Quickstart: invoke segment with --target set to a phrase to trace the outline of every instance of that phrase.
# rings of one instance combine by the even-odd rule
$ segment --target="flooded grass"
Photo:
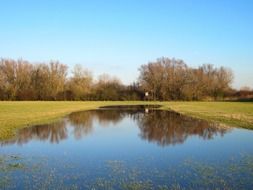
[[[216,124],[186,116],[178,113],[154,109],[145,110],[145,107],[140,109],[123,109],[107,108],[96,110],[72,113],[60,121],[45,125],[39,125],[19,130],[15,138],[0,142],[0,189],[251,189],[253,185],[253,166],[252,131],[243,129],[235,129],[220,127]]]
[[[11,102],[3,101],[0,104],[0,140],[10,138],[14,136],[16,130],[25,127],[37,124],[49,123],[58,119],[72,112],[94,109],[104,106],[127,105],[161,105],[164,110],[173,110],[188,115],[212,121],[219,122],[239,127],[253,129],[253,102],[157,102],[129,101],[88,102],[79,102],[71,101],[73,102],[64,101],[60,102],[34,101]]]
[[[135,101],[131,102],[109,101],[108,102],[104,101],[89,102],[79,101],[0,101],[0,140],[8,139],[14,136],[16,131],[19,129],[37,124],[44,124],[53,122],[66,115],[70,113],[82,110],[87,110],[96,109],[102,106],[117,105],[136,105],[155,104],[155,102],[141,102]]]
[[[43,158],[37,158],[37,166],[35,170],[34,167],[16,163],[14,167],[10,162],[11,156],[5,156],[5,159],[1,158],[1,167],[8,167],[8,169],[1,170],[0,174],[1,178],[0,183],[0,187],[4,189],[11,189],[17,187],[16,180],[23,180],[23,185],[24,189],[99,189],[124,189],[128,190],[151,189],[158,189],[162,190],[169,189],[222,189],[249,189],[252,187],[253,169],[253,157],[249,155],[245,155],[236,160],[229,160],[222,165],[209,164],[198,160],[186,159],[180,164],[176,166],[176,170],[172,170],[165,172],[166,168],[161,169],[156,171],[151,168],[144,168],[136,166],[130,166],[123,161],[119,160],[109,160],[105,162],[102,168],[106,170],[108,176],[103,177],[104,174],[95,178],[88,178],[98,171],[89,171],[89,174],[85,175],[71,174],[73,175],[65,175],[59,172],[62,168],[57,168],[48,170],[48,166]],[[160,184],[154,183],[154,179],[157,173],[166,174],[158,176],[160,179]],[[23,176],[17,176],[21,171],[23,172]],[[23,161],[28,163],[30,162],[23,157]],[[78,166],[72,165],[73,170]],[[85,182],[84,177],[88,177]]]

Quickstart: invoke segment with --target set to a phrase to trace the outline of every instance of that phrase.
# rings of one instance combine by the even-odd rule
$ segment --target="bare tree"
[[[99,80],[98,81],[96,84],[95,91],[95,99],[100,100],[120,100],[121,98],[121,91],[123,87],[122,83],[121,82],[118,78],[109,76],[108,74],[103,74],[99,76]]]
[[[80,65],[75,65],[75,66],[72,73],[73,75],[70,79],[68,83],[68,89],[73,92],[74,98],[77,100],[87,99],[89,94],[90,94],[92,89],[93,78],[91,72],[86,69],[85,69]]]

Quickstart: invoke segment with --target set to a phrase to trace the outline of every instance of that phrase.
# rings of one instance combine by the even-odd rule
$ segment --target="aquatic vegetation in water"
[[[140,165],[130,165],[124,160],[107,160],[100,168],[102,172],[98,175],[97,171],[93,171],[95,175],[92,174],[92,171],[84,171],[79,174],[76,172],[78,165],[64,164],[64,161],[57,163],[63,167],[60,169],[57,164],[54,169],[45,158],[36,158],[37,162],[33,162],[28,158],[21,158],[17,156],[0,156],[0,166],[1,170],[0,174],[1,178],[0,183],[0,188],[14,188],[19,185],[16,182],[22,178],[24,187],[28,189],[80,189],[84,188],[93,189],[128,189],[132,190],[147,189],[157,189],[161,190],[172,189],[176,190],[183,189],[194,189],[198,188],[209,189],[234,189],[252,187],[253,169],[253,155],[243,155],[239,157],[231,159],[221,165],[218,163],[210,163],[191,158],[185,159],[183,163],[176,165],[175,168],[152,168],[144,167],[140,162]],[[60,171],[65,169],[70,171],[68,175],[61,173]],[[21,177],[16,174],[23,172]]]
[[[12,172],[25,169],[25,165],[22,161],[21,157],[14,155],[9,156],[1,155],[0,158],[0,188],[6,188],[10,186],[12,181],[11,178],[11,172]]]

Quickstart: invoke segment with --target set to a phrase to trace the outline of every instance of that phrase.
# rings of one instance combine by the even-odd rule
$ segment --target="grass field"
[[[253,102],[170,102],[168,103],[164,103],[164,109],[171,109],[177,112],[187,115],[210,121],[222,123],[226,124],[231,126],[244,128],[253,129]]]
[[[94,109],[101,106],[110,105],[127,105],[150,104],[158,104],[162,105],[161,109],[170,110],[170,109],[187,115],[204,119],[211,121],[218,122],[238,127],[248,128],[253,129],[253,103],[237,102],[142,102],[138,101],[124,102],[115,101],[111,102],[57,102],[37,101],[13,102],[4,101],[0,103],[0,139],[6,139],[12,137],[17,129],[29,126],[36,124],[47,123],[51,122],[63,116],[75,111]]]

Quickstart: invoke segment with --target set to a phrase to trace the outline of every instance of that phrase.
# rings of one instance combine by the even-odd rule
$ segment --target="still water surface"
[[[172,112],[136,107],[135,109],[109,108],[73,113],[60,121],[49,125],[39,125],[20,130],[15,138],[7,141],[0,142],[0,189],[253,189],[253,132],[249,130],[225,127],[188,117]]]

